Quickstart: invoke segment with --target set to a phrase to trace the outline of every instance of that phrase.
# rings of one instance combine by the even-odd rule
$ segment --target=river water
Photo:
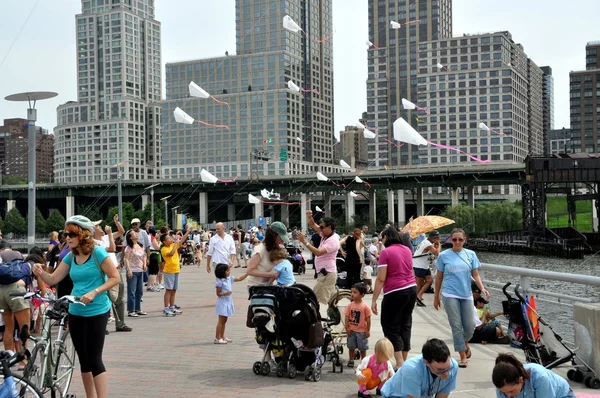
[[[586,256],[583,260],[570,260],[538,256],[526,256],[501,253],[477,252],[480,262],[541,270],[596,276],[600,275],[600,254]],[[540,300],[536,300],[539,314],[563,337],[569,341],[573,342],[573,315],[572,308],[563,305],[547,303]],[[596,302],[600,302],[600,290],[596,287],[574,284],[565,282],[544,280],[532,278],[531,283],[532,288],[554,292],[558,292],[569,295],[589,298]],[[519,283],[519,276],[488,271],[484,271],[484,278],[498,282],[512,282],[513,286]],[[506,297],[499,291],[489,291],[492,295],[491,306],[493,311],[501,311],[501,301]],[[542,297],[553,301],[557,301],[553,297]]]

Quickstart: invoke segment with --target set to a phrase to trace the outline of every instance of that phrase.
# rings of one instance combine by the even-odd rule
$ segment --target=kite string
[[[491,161],[489,160],[484,160],[480,159],[461,150],[457,148],[450,146],[443,145],[434,143],[430,141],[428,141],[429,144],[433,146],[458,152],[466,155],[472,159],[478,162],[483,163],[488,163]]]

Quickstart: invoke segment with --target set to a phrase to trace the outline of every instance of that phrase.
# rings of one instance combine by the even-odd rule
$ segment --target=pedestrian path
[[[114,323],[109,324],[110,335],[105,338],[104,362],[108,371],[109,397],[196,397],[205,396],[228,397],[252,397],[275,396],[283,398],[308,396],[321,397],[355,397],[357,389],[354,374],[344,366],[344,374],[332,373],[331,363],[324,364],[322,379],[318,383],[305,381],[300,373],[296,379],[278,378],[274,375],[258,376],[252,372],[252,363],[261,358],[261,352],[254,340],[254,331],[245,326],[246,310],[248,304],[247,290],[244,282],[234,284],[234,301],[237,312],[227,322],[226,335],[234,341],[226,345],[213,344],[216,322],[214,276],[207,274],[204,262],[201,267],[187,266],[182,269],[176,303],[182,307],[184,314],[171,318],[162,317],[163,293],[144,293],[143,310],[148,312],[147,316],[126,319],[127,325],[133,328],[133,333],[114,333]],[[458,387],[452,397],[472,397],[491,398],[496,396],[491,381],[491,374],[496,354],[510,349],[522,359],[520,351],[497,345],[472,345],[472,355],[468,368],[459,370]],[[435,311],[432,306],[432,295],[425,295],[426,308],[415,308],[413,317],[412,348],[410,355],[417,355],[426,339],[433,337],[442,338],[452,350],[452,338],[445,313]],[[373,316],[370,343],[371,348],[382,335],[378,316]],[[74,374],[71,391],[79,397],[85,396],[78,368]],[[314,285],[313,272],[310,268],[306,275],[297,276],[297,281],[310,286]],[[241,275],[244,269],[233,269],[233,276]],[[587,391],[576,384],[576,391]],[[558,373],[566,374],[566,368]]]

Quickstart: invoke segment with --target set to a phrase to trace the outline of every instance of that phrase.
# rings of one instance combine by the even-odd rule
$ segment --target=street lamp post
[[[168,203],[167,199],[171,197],[171,195],[164,197],[159,200],[164,201],[165,218],[164,221],[168,226],[168,208],[167,210]]]
[[[28,92],[10,95],[4,98],[8,101],[16,101],[20,102],[27,101],[29,105],[27,112],[28,128],[28,218],[28,250],[35,246],[36,220],[36,136],[35,123],[37,120],[37,111],[35,107],[37,101],[56,97],[58,94],[54,92],[43,92]]]
[[[123,163],[121,162],[116,165],[117,169],[118,189],[118,206],[119,218],[120,222],[124,222],[123,217],[122,193],[122,179],[121,166]]]
[[[160,184],[156,183],[158,184],[154,184],[144,189],[146,190],[150,189],[151,203],[151,219],[153,226],[154,224],[154,187],[158,186]]]

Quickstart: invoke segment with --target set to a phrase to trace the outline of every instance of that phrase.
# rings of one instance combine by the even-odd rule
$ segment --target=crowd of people
[[[214,232],[193,230],[171,231],[165,226],[158,229],[148,221],[142,229],[140,219],[133,219],[127,232],[116,215],[113,221],[117,230],[81,216],[70,217],[66,222],[64,231],[50,234],[50,242],[44,258],[40,253],[33,253],[24,260],[32,263],[33,278],[8,285],[0,285],[0,307],[3,311],[5,349],[14,349],[14,324],[35,327],[39,313],[34,316],[28,302],[8,298],[10,292],[37,288],[58,296],[73,294],[86,306],[70,305],[68,324],[80,364],[82,380],[87,396],[107,397],[107,379],[102,354],[108,321],[114,319],[116,332],[132,332],[124,320],[126,304],[128,318],[147,315],[142,306],[144,292],[164,292],[163,315],[168,318],[182,314],[182,309],[175,303],[185,246],[191,246],[195,264],[206,259],[206,272],[215,276],[216,312],[215,344],[227,344],[233,342],[225,333],[226,322],[233,312],[233,283],[245,281],[248,287],[274,284],[289,287],[297,282],[284,245],[302,246],[312,254],[316,280],[313,289],[319,302],[326,306],[340,283],[338,264],[339,253],[345,255],[345,285],[351,288],[351,302],[346,308],[344,321],[349,351],[348,367],[355,368],[359,397],[368,396],[371,389],[386,397],[446,397],[455,389],[458,369],[467,367],[471,353],[469,342],[488,342],[505,336],[501,325],[493,319],[501,313],[494,314],[485,308],[489,297],[478,271],[480,264],[476,253],[464,247],[467,237],[462,229],[454,229],[450,236],[451,248],[442,251],[439,232],[433,231],[415,246],[407,234],[390,225],[378,234],[370,235],[367,227],[353,229],[347,236],[339,237],[333,217],[325,217],[315,220],[311,211],[307,211],[308,226],[315,232],[310,237],[298,228],[289,229],[281,222],[246,230],[241,225],[226,232],[224,223],[217,223]],[[528,396],[529,391],[545,397],[574,397],[565,380],[537,365],[521,364],[512,354],[503,354],[497,357],[492,379],[500,397]],[[422,346],[421,355],[410,358],[413,312],[416,306],[426,307],[423,296],[433,285],[433,306],[437,310],[443,307],[447,315],[458,360],[452,358],[449,349],[442,340],[431,338]],[[372,355],[368,355],[373,315],[379,315],[384,338],[377,341]],[[12,251],[8,242],[0,239],[0,259],[5,262],[23,258],[19,252]],[[246,268],[240,277],[231,276],[231,268]],[[268,353],[272,369],[276,368],[275,358]],[[372,292],[370,306],[364,299]]]

